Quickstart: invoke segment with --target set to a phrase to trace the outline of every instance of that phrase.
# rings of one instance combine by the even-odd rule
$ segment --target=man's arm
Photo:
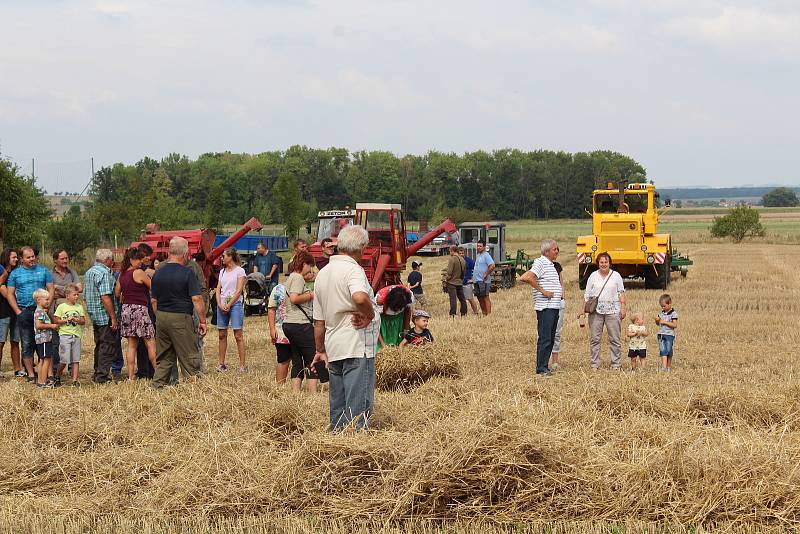
[[[552,298],[554,294],[553,292],[543,290],[537,276],[531,271],[527,271],[520,277],[520,281],[525,283],[529,285],[540,292],[544,297],[548,298]]]
[[[113,299],[111,294],[106,294],[101,296],[101,302],[106,312],[109,316],[111,322],[111,326],[112,330],[118,330],[118,324],[116,314],[113,303]]]
[[[7,299],[12,309],[16,313],[14,314],[18,315],[22,312],[18,305],[16,298],[16,286],[12,286],[7,288],[8,289],[7,294]]]
[[[266,277],[267,279],[271,279],[274,276],[278,269],[278,267],[277,263],[273,263],[272,266],[272,267],[269,273]]]
[[[198,331],[202,337],[206,332],[205,307],[202,295],[193,295],[191,299],[193,303],[195,311],[198,315],[199,319],[199,326]]]
[[[492,272],[495,268],[495,264],[493,263],[488,266],[488,267],[483,279],[483,282],[486,282],[487,278],[490,277]]]
[[[53,282],[50,282],[46,284],[46,288],[49,294],[51,302],[54,302],[55,288]]]

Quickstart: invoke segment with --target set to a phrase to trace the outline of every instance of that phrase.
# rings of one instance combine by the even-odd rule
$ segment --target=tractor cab
[[[505,223],[494,221],[489,221],[485,222],[465,222],[459,225],[459,234],[461,245],[465,251],[465,255],[475,259],[477,254],[476,250],[477,242],[483,240],[486,244],[487,250],[490,254],[496,263],[506,261],[505,236]]]
[[[343,210],[320,211],[318,214],[318,221],[316,237],[316,241],[319,242],[326,238],[331,238],[335,240],[341,230],[346,226],[352,224],[355,216],[355,210],[349,209]]]
[[[407,258],[406,243],[406,234],[402,208],[400,204],[357,203],[355,213],[354,222],[366,229],[369,235],[369,247],[375,249],[381,255],[388,254],[391,259],[390,264],[397,265],[404,265]]]

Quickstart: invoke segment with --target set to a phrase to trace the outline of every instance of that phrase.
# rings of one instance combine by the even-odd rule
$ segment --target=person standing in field
[[[243,296],[243,291],[246,278],[246,273],[240,265],[239,255],[234,248],[227,248],[224,252],[222,258],[223,267],[219,274],[219,282],[216,289],[217,315],[217,326],[219,338],[219,347],[217,372],[226,372],[228,368],[225,362],[227,347],[227,335],[229,326],[233,331],[238,351],[240,365],[239,370],[243,373],[247,371],[246,360],[246,350],[243,332],[244,317]]]
[[[170,240],[168,260],[153,274],[151,291],[152,305],[157,317],[156,344],[156,368],[152,383],[153,387],[160,388],[171,383],[172,368],[180,364],[184,377],[196,377],[202,375],[202,363],[198,357],[196,335],[204,336],[206,332],[205,312],[201,289],[193,272],[184,265],[188,258],[188,242],[183,238],[175,236]],[[200,319],[196,331],[193,319],[193,311]]]
[[[559,357],[561,349],[561,333],[563,328],[566,304],[565,297],[565,287],[563,277],[563,266],[558,262],[554,262],[554,266],[559,276],[562,291],[561,295],[560,310],[554,338],[553,348],[551,353],[549,369],[556,370],[560,368]]]
[[[155,366],[155,330],[149,314],[148,308],[150,293],[151,279],[141,268],[143,253],[137,248],[132,248],[126,251],[121,267],[121,273],[115,285],[114,294],[118,301],[122,302],[120,335],[127,339],[126,359],[128,372],[128,380],[134,380],[136,376],[136,355],[140,339],[148,351],[148,359],[153,367]]]
[[[562,290],[561,279],[554,264],[559,252],[559,248],[555,240],[547,239],[542,241],[540,249],[542,255],[535,260],[530,270],[521,276],[520,281],[529,284],[534,290],[534,307],[537,317],[536,374],[542,377],[548,377],[552,375],[548,364],[553,347],[559,316],[561,310]]]
[[[331,256],[334,255],[335,249],[335,245],[331,238],[324,238],[320,243],[322,250],[322,256],[315,259],[315,265],[317,270],[321,270],[325,266],[327,265],[329,261]]]
[[[272,281],[274,276],[279,272],[279,264],[277,255],[272,251],[268,249],[264,242],[260,241],[257,245],[253,271],[263,274],[267,281],[268,285],[267,290],[267,294],[271,293],[274,286]]]
[[[415,307],[424,309],[427,307],[427,303],[422,285],[423,281],[423,276],[420,270],[422,263],[417,261],[412,261],[411,265],[412,269],[407,278],[408,287],[414,295]]]
[[[336,432],[352,424],[358,429],[367,430],[374,403],[375,377],[375,357],[380,329],[380,317],[376,310],[373,291],[363,269],[359,263],[369,238],[366,230],[361,225],[350,225],[342,229],[338,237],[338,253],[319,274],[314,292],[315,305],[313,311],[316,352],[311,366],[314,370],[317,363],[325,364],[330,376],[329,398],[330,432]]]
[[[631,315],[631,324],[628,326],[627,333],[629,344],[628,356],[630,361],[631,371],[635,371],[637,367],[644,370],[645,366],[647,345],[646,337],[648,333],[644,323],[642,314],[637,312]]]
[[[463,280],[463,288],[465,299],[469,304],[474,314],[478,315],[480,312],[479,304],[474,294],[474,284],[475,282],[473,276],[475,262],[472,258],[466,255],[464,248],[459,246],[458,248],[459,254],[464,260],[466,268]]]
[[[297,392],[301,391],[304,366],[301,356],[291,345],[283,330],[283,324],[286,318],[287,298],[286,289],[283,284],[278,284],[273,289],[269,296],[267,308],[268,324],[272,343],[275,347],[277,359],[276,370],[276,384],[284,384],[289,374],[289,366],[291,361],[291,372],[292,390]]]
[[[97,249],[95,264],[84,274],[84,299],[89,317],[92,321],[95,346],[94,351],[94,371],[93,382],[100,384],[108,382],[113,360],[116,359],[119,346],[118,330],[119,326],[115,307],[114,292],[115,283],[111,270],[113,263],[113,255],[111,249]]]
[[[50,311],[52,316],[56,308],[66,300],[65,290],[68,285],[73,284],[77,284],[82,289],[80,277],[74,269],[70,267],[69,263],[70,257],[66,250],[62,249],[58,249],[52,255],[54,266],[51,272],[54,284],[54,293]],[[53,357],[53,371],[58,370],[60,361],[60,354],[57,350]],[[53,330],[53,344],[56,349],[60,347],[59,338],[59,330]],[[57,384],[60,378],[56,377]]]
[[[607,332],[611,353],[611,368],[617,370],[621,368],[620,352],[621,348],[621,321],[626,317],[626,304],[624,283],[620,274],[612,270],[612,261],[609,253],[603,252],[597,256],[598,270],[589,275],[584,296],[584,306],[581,316],[587,313],[586,305],[591,298],[597,297],[596,309],[589,314],[591,368],[596,371],[600,366],[601,341],[603,330]]]
[[[482,240],[478,240],[476,247],[477,255],[473,271],[474,285],[474,292],[479,302],[481,310],[484,316],[488,316],[492,310],[492,305],[490,296],[492,273],[495,268],[495,263],[491,255],[486,249],[486,243]]]
[[[451,318],[455,318],[456,312],[456,302],[460,302],[460,314],[462,318],[467,315],[467,305],[463,289],[463,280],[466,269],[466,264],[464,259],[459,255],[457,246],[450,246],[450,256],[444,274],[445,289],[449,296],[450,306],[449,314]]]
[[[57,371],[58,381],[67,366],[71,366],[71,385],[79,385],[79,366],[83,328],[86,323],[86,314],[83,307],[78,300],[82,288],[76,284],[70,284],[64,289],[65,299],[56,309],[54,316],[54,322],[59,326],[59,359],[60,363]]]
[[[287,302],[286,307],[286,316],[283,323],[283,330],[291,345],[293,350],[302,357],[303,368],[308,374],[300,375],[300,379],[307,378],[306,386],[308,391],[313,393],[317,391],[319,381],[327,382],[328,378],[327,372],[322,364],[312,369],[312,363],[315,356],[315,345],[313,319],[313,302],[315,294],[307,285],[308,278],[315,264],[313,256],[306,251],[299,251],[290,265],[293,270],[286,283]]]
[[[662,362],[662,370],[668,372],[672,372],[672,367],[673,349],[675,337],[675,330],[677,329],[678,313],[672,306],[672,300],[670,295],[665,293],[660,296],[659,301],[661,308],[659,315],[655,321],[660,328],[657,335],[659,346],[659,352]]]
[[[142,379],[152,379],[155,367],[150,361],[147,347],[143,344],[137,344],[137,354],[136,377]],[[152,258],[153,250],[151,246],[146,243],[141,243],[136,247],[142,256],[140,268],[151,280],[155,271],[152,266]],[[155,329],[156,323],[155,315],[152,309],[151,299],[148,292],[147,304],[149,317]]]
[[[6,282],[8,301],[17,320],[21,343],[21,354],[29,382],[35,381],[33,361],[35,348],[34,315],[36,304],[33,295],[37,289],[45,289],[50,293],[51,299],[54,292],[54,288],[52,276],[49,270],[43,266],[38,264],[35,252],[30,246],[20,248],[21,264],[10,273]]]
[[[6,284],[11,271],[17,267],[18,255],[14,249],[4,249],[0,255],[0,364],[2,364],[4,346],[7,338],[10,344],[10,354],[15,378],[25,377],[26,373],[22,369],[20,358],[20,338],[17,323],[17,317],[12,308],[8,299],[9,291]]]
[[[34,312],[34,327],[36,348],[36,352],[39,357],[37,375],[37,386],[40,388],[52,388],[55,382],[51,375],[51,368],[53,361],[53,353],[56,350],[53,345],[53,331],[58,330],[58,325],[53,323],[49,313],[51,298],[51,293],[45,289],[38,289],[34,291],[33,297],[36,303],[36,308]]]

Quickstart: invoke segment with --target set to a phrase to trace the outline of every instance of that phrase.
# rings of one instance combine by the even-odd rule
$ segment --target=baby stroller
[[[266,307],[268,296],[268,282],[263,274],[259,272],[255,272],[247,275],[244,291],[244,311],[247,316],[255,314],[262,315],[266,312]]]

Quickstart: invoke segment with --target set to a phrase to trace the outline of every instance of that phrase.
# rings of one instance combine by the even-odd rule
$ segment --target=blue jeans
[[[375,378],[375,358],[363,358],[350,358],[329,363],[329,374],[330,432],[336,432],[355,422],[355,429],[364,430],[368,429],[368,420],[372,413],[374,402]]]
[[[660,356],[673,357],[673,352],[674,336],[661,334],[658,334],[657,339],[658,339]]]
[[[32,359],[34,354],[35,348],[34,317],[34,313],[36,306],[21,308],[21,312],[17,317],[17,326],[19,330],[19,334],[21,347],[21,354],[22,358],[27,358]]]
[[[537,330],[538,334],[537,343],[536,366],[536,373],[540,374],[549,372],[548,363],[553,348],[560,310],[549,308],[542,310],[536,311],[537,317]]]

